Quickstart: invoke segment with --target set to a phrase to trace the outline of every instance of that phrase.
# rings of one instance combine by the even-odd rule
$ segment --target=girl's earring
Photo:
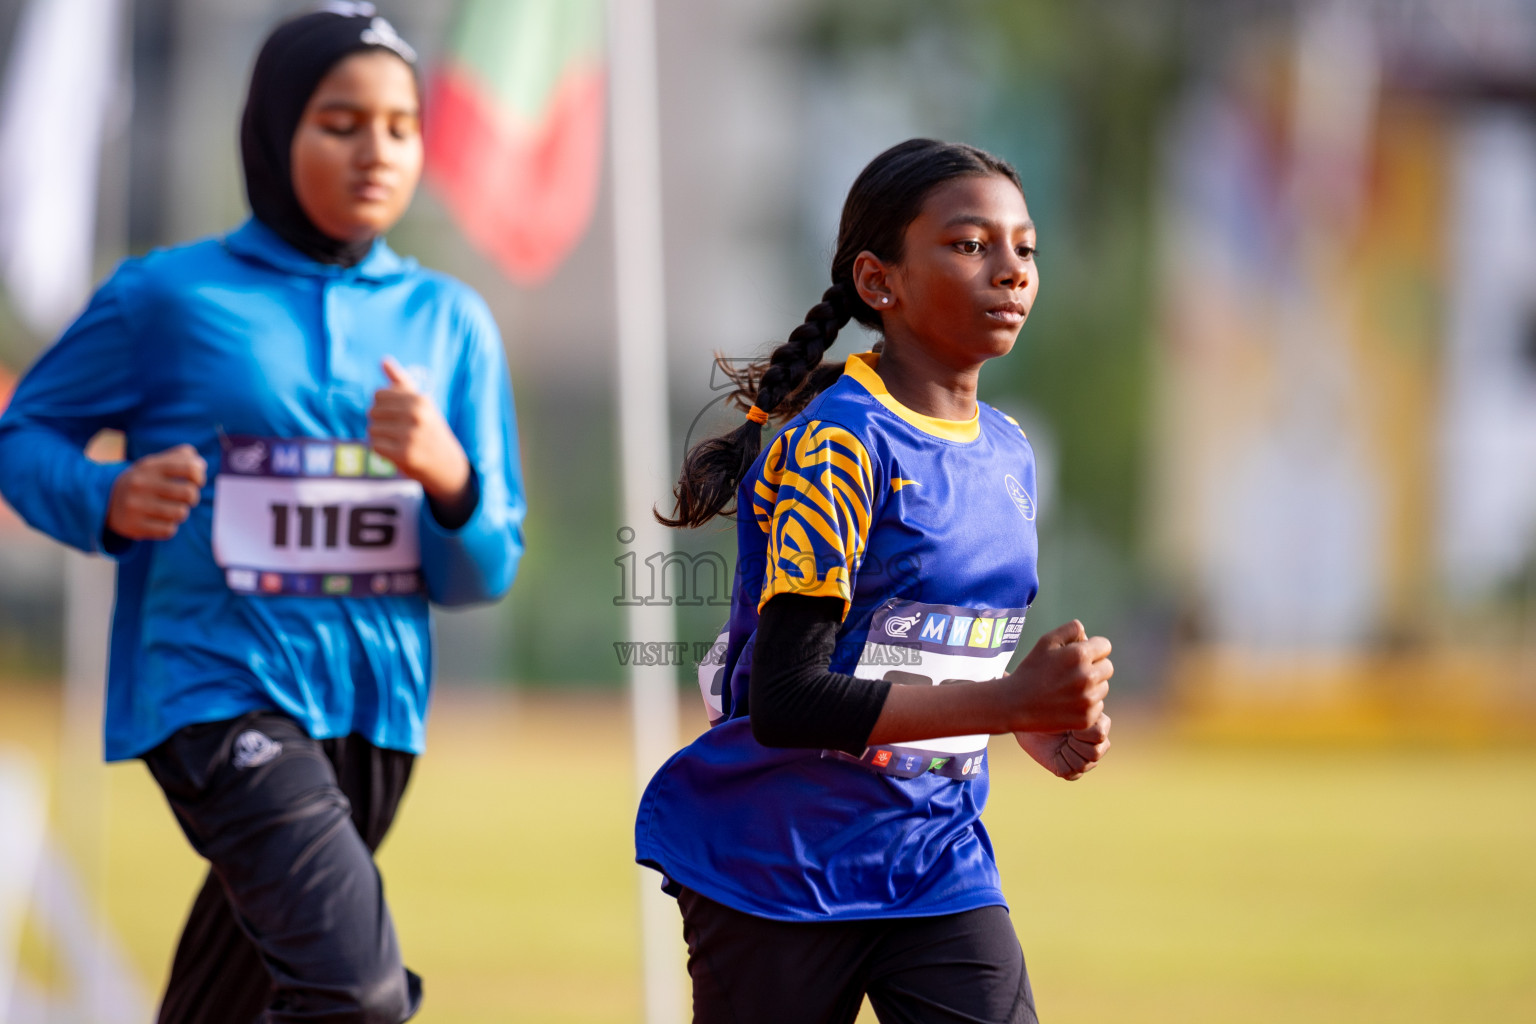
[[[890,300],[888,296],[883,296],[879,299],[882,306],[888,304]]]

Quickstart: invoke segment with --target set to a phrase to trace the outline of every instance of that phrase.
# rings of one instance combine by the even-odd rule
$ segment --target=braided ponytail
[[[883,325],[879,313],[860,298],[851,276],[858,254],[868,251],[887,263],[901,262],[905,229],[917,216],[929,192],[946,181],[963,176],[1001,175],[1019,186],[1018,174],[1007,162],[973,147],[914,138],[889,149],[874,159],[855,180],[845,203],[831,269],[832,284],[805,318],[767,358],[738,369],[718,358],[719,367],[736,385],[729,400],[748,417],[742,425],[725,434],[699,442],[687,453],[674,493],[676,505],[671,519],[655,511],[658,522],[671,527],[699,527],[718,515],[735,516],[737,490],[761,451],[762,429],[772,415],[781,421],[791,418],[843,374],[841,359],[824,365],[822,357],[851,318],[876,331]]]
[[[832,369],[821,365],[822,356],[851,317],[851,303],[863,304],[849,284],[834,283],[807,313],[805,319],[769,357],[740,370],[719,359],[719,365],[736,385],[729,400],[750,416],[744,424],[725,435],[704,440],[687,453],[674,494],[676,505],[673,519],[656,512],[657,521],[672,527],[697,527],[718,515],[734,516],[736,490],[760,452],[763,421],[776,412],[781,420],[794,414],[842,373],[839,366],[832,375],[816,374],[825,380],[813,390],[805,386],[814,371]],[[751,415],[752,410],[758,410],[762,420]]]
[[[816,392],[807,393],[803,386],[813,371],[820,367],[823,355],[834,342],[839,332],[851,318],[851,304],[861,302],[850,283],[835,283],[824,292],[821,301],[807,312],[804,322],[793,330],[785,343],[774,350],[751,398],[753,405],[783,420],[797,413]]]

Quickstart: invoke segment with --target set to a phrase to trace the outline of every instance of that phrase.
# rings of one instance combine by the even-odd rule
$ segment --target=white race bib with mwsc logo
[[[419,527],[422,492],[419,483],[400,476],[393,465],[357,441],[234,437],[225,439],[222,469],[215,481],[212,540],[214,557],[231,589],[241,593],[363,597],[418,593],[421,589]]]
[[[939,685],[995,679],[1005,674],[1024,627],[1026,609],[987,610],[890,600],[875,612],[854,675],[859,678],[884,679],[901,685]],[[880,773],[911,779],[930,771],[957,780],[970,780],[983,773],[989,736],[983,735],[942,737],[869,747],[857,758],[839,751],[823,751],[823,756],[850,761]]]

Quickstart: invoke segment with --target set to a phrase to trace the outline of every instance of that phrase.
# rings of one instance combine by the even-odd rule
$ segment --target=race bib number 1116
[[[421,487],[358,441],[233,437],[225,439],[223,464],[216,479],[213,516],[213,551],[231,589],[245,593],[364,597],[414,593],[421,589],[419,534]]]

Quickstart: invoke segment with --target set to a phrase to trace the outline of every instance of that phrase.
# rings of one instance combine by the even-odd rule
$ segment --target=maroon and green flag
[[[605,85],[602,0],[464,0],[447,51],[428,83],[425,116],[426,176],[470,241],[516,282],[531,285],[545,280],[575,245],[588,224],[596,201],[601,163]]]

